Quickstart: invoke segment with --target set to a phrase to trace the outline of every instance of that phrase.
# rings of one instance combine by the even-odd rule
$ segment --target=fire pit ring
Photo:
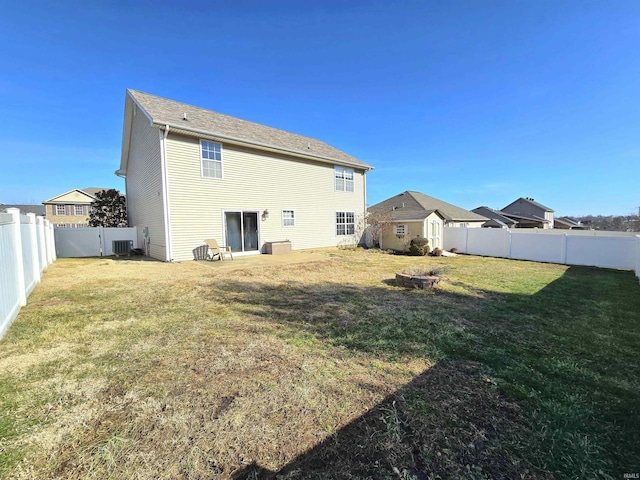
[[[398,285],[410,288],[421,289],[435,288],[433,287],[440,282],[440,276],[435,272],[418,273],[416,274],[401,272],[396,273],[396,281]]]

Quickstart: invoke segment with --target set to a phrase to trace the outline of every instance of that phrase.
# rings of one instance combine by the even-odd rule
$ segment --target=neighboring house
[[[126,90],[121,166],[116,174],[126,179],[127,208],[129,225],[139,227],[139,242],[150,256],[166,261],[193,260],[195,250],[211,237],[231,247],[235,255],[266,252],[265,242],[289,240],[293,250],[359,242],[366,208],[366,173],[373,167],[321,141],[134,90]]]
[[[89,187],[84,189],[75,189],[62,194],[42,202],[46,209],[46,216],[53,225],[57,227],[74,228],[83,228],[89,226],[89,211],[91,203],[96,199],[95,194],[100,191],[109,189]]]
[[[380,248],[404,251],[408,249],[411,239],[421,237],[428,239],[430,248],[443,248],[443,226],[470,227],[480,227],[489,219],[485,217],[419,192],[411,191],[406,191],[370,207],[368,211],[384,222],[380,238]]]
[[[522,198],[522,197],[500,210],[500,214],[518,222],[514,227],[521,228],[538,228],[549,229],[553,228],[554,222],[554,211],[530,198]]]
[[[565,217],[554,218],[554,229],[562,229],[583,230],[588,230],[591,228],[584,225],[580,222],[570,217],[565,216]]]
[[[482,227],[491,228],[514,228],[518,225],[518,221],[508,217],[504,215],[501,211],[490,208],[486,206],[479,206],[471,211],[491,220],[484,223]]]
[[[5,211],[9,208],[18,208],[21,214],[33,213],[37,216],[45,216],[46,211],[44,205],[38,205],[16,204],[4,204],[0,203],[0,212]]]

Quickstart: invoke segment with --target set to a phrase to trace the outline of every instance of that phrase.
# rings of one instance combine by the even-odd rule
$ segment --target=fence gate
[[[114,244],[118,248],[119,243],[126,241],[132,242],[133,248],[137,248],[137,232],[136,227],[121,228],[101,227],[73,228],[60,228],[56,227],[54,230],[56,253],[59,258],[68,258],[109,256],[122,252],[114,251]]]

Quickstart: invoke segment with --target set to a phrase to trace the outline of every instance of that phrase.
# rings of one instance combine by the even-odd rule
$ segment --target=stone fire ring
[[[422,289],[433,288],[440,280],[440,276],[422,275],[413,275],[402,273],[396,273],[396,281],[398,285],[411,288]]]

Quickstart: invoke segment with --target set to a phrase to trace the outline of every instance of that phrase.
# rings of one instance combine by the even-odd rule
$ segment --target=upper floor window
[[[200,140],[201,148],[201,168],[203,177],[222,179],[222,158],[221,154],[222,150],[222,145],[218,143],[205,140]]]
[[[85,215],[85,206],[83,205],[74,205],[74,214],[77,216],[81,216]]]
[[[55,214],[58,215],[66,215],[66,205],[55,205]]]
[[[282,210],[282,225],[286,227],[287,226],[295,226],[295,214],[294,210]]]
[[[340,236],[345,235],[351,235],[355,234],[355,212],[344,212],[336,212],[336,235]]]
[[[335,190],[339,191],[354,192],[354,170],[351,168],[347,168],[335,166]]]

